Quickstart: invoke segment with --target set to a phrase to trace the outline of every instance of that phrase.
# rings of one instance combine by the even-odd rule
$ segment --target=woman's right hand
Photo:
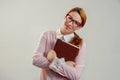
[[[72,67],[75,67],[76,65],[76,63],[72,61],[66,61],[66,64]]]
[[[56,56],[56,52],[54,50],[50,50],[47,55],[47,58],[51,63],[53,60]]]

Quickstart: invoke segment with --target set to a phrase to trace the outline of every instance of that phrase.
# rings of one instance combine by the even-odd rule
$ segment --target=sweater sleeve
[[[49,61],[48,60],[44,55],[47,42],[47,40],[45,36],[46,36],[45,32],[43,32],[40,37],[40,39],[37,47],[34,53],[33,58],[33,65],[34,65],[40,68],[48,68],[49,64]]]
[[[53,63],[51,67],[51,64],[50,64],[49,68],[50,66],[50,70],[51,69],[61,75],[68,78],[68,79],[73,80],[79,80],[84,67],[85,52],[86,46],[85,42],[84,41],[80,50],[79,53],[79,54],[76,58],[76,62],[75,60],[76,66],[74,67],[72,67],[68,65],[64,62],[62,61],[61,63],[61,60],[56,60],[58,59],[53,60],[54,62],[53,61],[54,65]]]

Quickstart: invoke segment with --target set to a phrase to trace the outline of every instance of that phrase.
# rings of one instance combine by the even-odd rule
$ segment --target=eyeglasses
[[[82,26],[82,23],[79,22],[73,19],[73,17],[69,14],[66,15],[66,19],[68,22],[72,22],[73,26],[76,27]]]

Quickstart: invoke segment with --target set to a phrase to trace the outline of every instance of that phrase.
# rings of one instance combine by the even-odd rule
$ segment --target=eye
[[[78,25],[80,24],[76,21],[73,22],[77,25]]]
[[[72,21],[73,20],[72,17],[69,16],[68,18]]]

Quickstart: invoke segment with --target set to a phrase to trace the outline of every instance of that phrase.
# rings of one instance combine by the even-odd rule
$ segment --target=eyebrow
[[[80,23],[82,23],[76,20],[69,14],[66,15],[70,15],[68,16],[72,17],[73,20],[79,22]]]

